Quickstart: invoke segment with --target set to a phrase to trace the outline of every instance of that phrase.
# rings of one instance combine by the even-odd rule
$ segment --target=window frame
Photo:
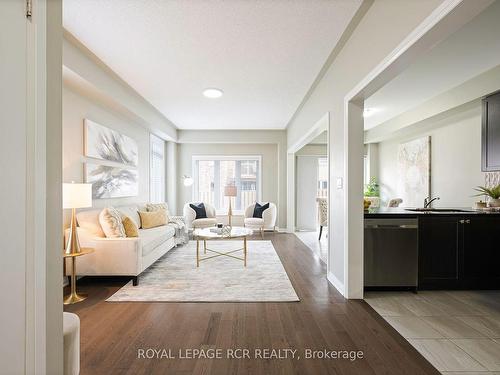
[[[258,201],[262,201],[262,155],[254,154],[250,155],[192,155],[192,170],[193,184],[191,187],[191,200],[196,203],[197,199],[198,181],[199,178],[196,166],[196,161],[241,161],[254,160],[258,162],[257,181],[257,195]],[[233,207],[233,215],[244,215],[245,207],[240,210],[235,210]],[[222,216],[227,214],[226,210],[222,211],[216,208],[216,214]]]
[[[149,151],[149,201],[152,203],[160,203],[165,202],[166,194],[166,141],[163,139],[157,136],[150,132]],[[152,194],[153,192],[152,185],[153,187],[152,178],[153,156],[153,144],[155,143],[160,144],[161,141],[163,148],[163,168],[161,168],[162,175],[160,181],[162,182],[161,197],[161,202],[153,202],[153,198]]]

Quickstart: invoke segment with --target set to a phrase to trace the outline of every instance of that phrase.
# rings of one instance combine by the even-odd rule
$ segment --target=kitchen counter
[[[427,216],[431,215],[448,216],[453,215],[451,216],[487,215],[500,216],[500,211],[485,211],[475,210],[471,208],[455,207],[445,209],[455,209],[461,211],[435,212],[411,211],[404,208],[389,208],[382,207],[378,208],[372,208],[364,212],[364,218],[412,218],[419,217],[423,215]]]

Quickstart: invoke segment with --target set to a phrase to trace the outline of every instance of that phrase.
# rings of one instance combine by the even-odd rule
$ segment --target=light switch
[[[343,178],[341,177],[337,177],[336,180],[336,185],[337,189],[342,189],[343,187]]]

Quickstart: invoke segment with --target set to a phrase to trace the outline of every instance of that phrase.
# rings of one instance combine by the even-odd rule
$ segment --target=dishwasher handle
[[[401,225],[395,224],[367,224],[366,223],[365,228],[374,229],[372,228],[387,229],[417,229],[419,225],[415,224],[399,224]]]

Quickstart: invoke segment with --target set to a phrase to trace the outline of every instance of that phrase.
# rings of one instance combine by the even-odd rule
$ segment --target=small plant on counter
[[[479,196],[484,195],[490,198],[489,202],[489,206],[492,207],[500,207],[500,184],[490,188],[488,188],[483,186],[479,186],[473,190],[480,192],[474,196]]]
[[[370,183],[368,183],[365,187],[365,189],[364,196],[369,197],[379,197],[380,193],[380,189],[375,177],[373,177],[370,179]]]
[[[479,192],[479,193],[473,196],[480,196],[484,195],[489,197],[493,199],[500,199],[500,185],[497,185],[497,186],[490,188],[479,186],[473,190],[475,190]]]

